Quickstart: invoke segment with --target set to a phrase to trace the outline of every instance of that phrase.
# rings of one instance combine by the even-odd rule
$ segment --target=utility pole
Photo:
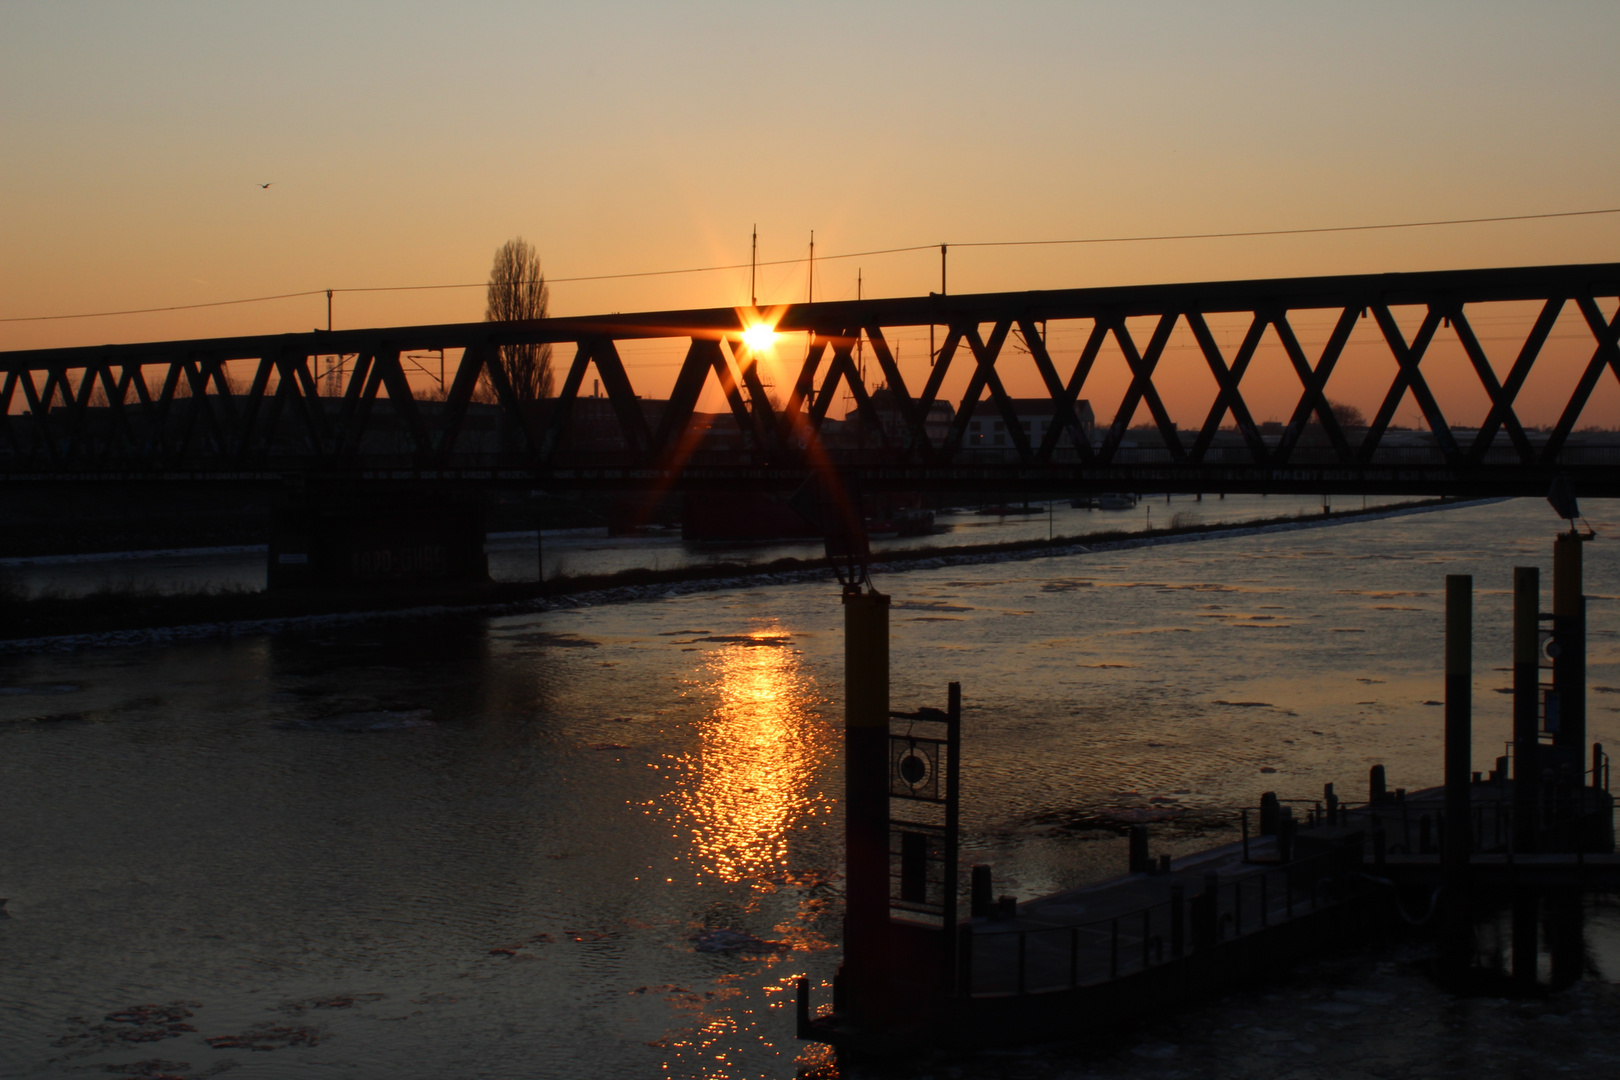
[[[947,245],[942,242],[940,246],[941,258],[941,285],[940,296],[946,295],[947,289],[947,267],[946,263],[947,251]],[[935,325],[930,323],[930,366],[931,368],[937,363],[937,353],[935,347]]]
[[[333,327],[332,312],[333,290],[329,289],[326,292],[328,315],[328,332],[331,332]]]
[[[864,386],[864,326],[857,340],[858,359],[857,364],[858,373]],[[857,274],[857,298],[858,304],[862,299],[862,271],[858,267]]]
[[[757,269],[757,223],[753,226],[751,249],[750,280],[750,288],[751,306],[757,307],[756,277]]]
[[[814,232],[812,229],[810,233],[809,258],[808,288],[807,303],[813,303],[814,267]]]

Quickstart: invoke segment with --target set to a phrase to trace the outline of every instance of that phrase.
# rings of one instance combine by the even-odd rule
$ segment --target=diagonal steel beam
[[[1303,392],[1275,453],[1278,463],[1286,463],[1309,421],[1310,413],[1315,412],[1340,462],[1350,463],[1354,457],[1325,396],[1324,388],[1354,328],[1359,310],[1353,306],[1344,308],[1314,369],[1307,360],[1284,311],[1278,312],[1270,319],[1303,387]]]
[[[16,370],[6,372],[3,385],[0,389],[0,427],[4,428],[6,440],[15,455],[20,458],[26,457],[27,453],[18,437],[17,429],[20,423],[19,419],[13,416],[11,410],[15,397],[16,389],[22,377]]]
[[[1618,378],[1620,373],[1616,355],[1616,336],[1620,334],[1620,310],[1613,321],[1606,320],[1591,297],[1581,296],[1575,299],[1597,343],[1596,347],[1559,420],[1549,435],[1542,452],[1542,462],[1549,465],[1555,462],[1605,367],[1613,367]]]
[[[732,370],[725,350],[717,340],[715,349],[709,354],[710,363],[739,430],[739,438],[753,437],[758,452],[763,456],[765,448],[754,427],[754,419],[742,397],[738,380]]]
[[[1174,462],[1186,461],[1186,452],[1181,444],[1176,430],[1152,382],[1152,375],[1173,330],[1179,314],[1172,311],[1161,315],[1145,352],[1139,353],[1122,316],[1112,315],[1110,330],[1119,346],[1132,373],[1132,379],[1098,456],[1103,463],[1111,462],[1121,443],[1139,404],[1145,401]]]
[[[1217,395],[1190,452],[1191,461],[1202,462],[1225,416],[1230,412],[1255,464],[1264,464],[1270,460],[1269,452],[1240,392],[1240,383],[1262,339],[1269,320],[1266,315],[1256,312],[1234,358],[1232,365],[1228,367],[1202,313],[1194,311],[1186,314],[1188,323],[1217,383]]]
[[[485,374],[495,392],[501,409],[522,434],[530,454],[536,456],[542,452],[544,444],[542,435],[536,430],[532,416],[523,406],[502,364],[489,357],[484,366]]]
[[[1534,460],[1534,452],[1505,392],[1480,343],[1465,315],[1461,304],[1457,304],[1449,312],[1450,322],[1491,403],[1491,409],[1474,442],[1465,454],[1465,460],[1474,467],[1483,464],[1485,453],[1498,426],[1506,426],[1511,441],[1523,464],[1531,464]]]
[[[440,467],[448,466],[457,441],[462,433],[471,400],[485,366],[494,352],[494,347],[482,340],[468,342],[464,348],[441,409],[435,452]],[[346,416],[353,416],[358,396],[356,388],[365,377],[365,373],[359,370],[357,358],[357,368],[351,378],[346,398]],[[370,352],[362,354],[369,365],[371,356]]]
[[[253,459],[257,424],[264,405],[270,377],[275,368],[274,355],[268,352],[259,358],[243,404],[240,426],[236,443],[230,450],[239,467],[245,467]]]
[[[895,448],[882,424],[882,419],[859,374],[853,355],[856,339],[855,335],[841,334],[833,339],[833,358],[831,362],[828,383],[835,386],[837,376],[841,374],[855,400],[857,412],[863,424],[876,430],[881,448],[886,452],[892,452]],[[819,433],[820,420],[825,414],[825,404],[816,425]]]
[[[1053,423],[1049,424],[1036,455],[1038,460],[1043,463],[1050,460],[1064,431],[1069,432],[1081,462],[1089,462],[1094,458],[1088,437],[1075,412],[1075,397],[1061,381],[1042,337],[1036,331],[1033,319],[1025,315],[1019,319],[1020,334],[1030,352],[1053,403]],[[1077,395],[1079,388],[1077,384],[1074,388]]]
[[[775,458],[776,445],[774,441],[777,425],[776,420],[757,369],[757,355],[737,336],[727,336],[726,343],[730,350],[743,386],[748,392],[750,427],[756,445],[767,460]]]
[[[925,461],[932,460],[936,449],[927,433],[927,409],[932,407],[932,401],[925,407],[921,401],[912,398],[900,369],[881,327],[874,324],[864,328],[867,341],[871,343],[875,357],[898,407],[908,432],[905,448],[908,454],[914,455]]]
[[[1435,308],[1430,307],[1409,346],[1385,304],[1371,306],[1382,332],[1397,362],[1397,372],[1381,406],[1370,425],[1359,452],[1359,461],[1364,464],[1369,463],[1408,388],[1421,378],[1416,372],[1416,365],[1428,348],[1441,321],[1441,316]],[[1447,461],[1455,462],[1456,450],[1453,442]],[[1450,443],[1449,427],[1444,438]]]
[[[994,326],[988,343],[981,339],[978,326],[974,325],[967,328],[966,337],[977,364],[974,380],[991,393],[991,399],[1001,414],[1020,461],[1029,462],[1033,455],[1028,436],[1024,431],[1016,409],[1006,391],[995,367],[1011,329],[1012,319],[998,321]],[[976,403],[980,395],[974,392],[970,381],[970,393]]]
[[[976,324],[954,325],[946,341],[966,340],[975,361],[975,366],[949,429],[944,448],[945,459],[949,460],[961,450],[969,424],[986,389],[993,384],[996,391],[1002,390],[993,365],[1010,330],[1011,320],[1005,320],[994,325],[989,344],[983,342]],[[1014,439],[1014,446],[1020,448],[1020,460],[1027,460],[1029,451],[1027,439],[1023,439],[1016,421],[1016,412],[1011,408],[1004,391],[992,392],[992,397],[1009,428],[1008,435]]]
[[[567,425],[583,384],[583,379],[593,357],[593,342],[588,340],[577,343],[575,353],[558,394],[550,403],[550,412],[543,435],[539,458],[546,462],[552,461],[567,433]]]
[[[339,458],[344,456],[351,441],[351,433],[363,391],[375,358],[372,351],[363,349],[351,354],[339,354],[340,370],[343,363],[343,356],[350,355],[354,356],[353,365],[348,368],[343,394],[339,400],[337,414],[330,427],[332,455]],[[244,431],[243,446],[247,444],[246,431]],[[258,393],[262,399],[262,386]]]
[[[632,455],[638,460],[645,459],[651,452],[652,439],[646,419],[614,342],[611,338],[599,338],[592,343],[592,357],[618,420],[622,435]]]
[[[1469,455],[1471,460],[1480,463],[1499,429],[1511,416],[1522,437],[1523,432],[1511,407],[1560,315],[1566,299],[1560,296],[1549,298],[1544,304],[1497,395],[1493,397],[1491,408],[1483,423]],[[1521,447],[1515,439],[1523,464],[1532,464],[1535,459],[1534,448],[1527,443]]]
[[[924,389],[917,402],[917,409],[925,417],[937,399],[944,380],[962,340],[962,331],[960,326],[953,324],[947,328],[947,333],[933,362]]]
[[[716,362],[715,355],[721,348],[717,339],[703,337],[692,338],[653,439],[653,448],[660,458],[667,463],[680,446],[682,437],[691,427],[691,419],[709,374]]]

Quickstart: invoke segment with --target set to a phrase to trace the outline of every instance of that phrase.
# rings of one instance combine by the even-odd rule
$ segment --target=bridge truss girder
[[[1620,447],[1575,445],[1569,439],[1605,368],[1620,381],[1620,313],[1607,318],[1599,304],[1620,294],[1620,263],[928,297],[796,305],[765,310],[723,308],[506,323],[473,323],[0,353],[0,481],[281,479],[289,474],[358,482],[430,479],[564,489],[791,489],[813,470],[830,467],[857,477],[864,489],[1021,492],[1182,491],[1541,495],[1562,474],[1585,496],[1620,496]],[[1531,434],[1514,405],[1564,311],[1578,311],[1593,348],[1554,426]],[[1395,363],[1394,379],[1364,431],[1341,428],[1325,390],[1359,321],[1371,319]],[[1178,325],[1189,331],[1217,389],[1197,429],[1178,428],[1154,377]],[[1481,427],[1459,436],[1422,365],[1441,330],[1454,333],[1490,405]],[[1280,435],[1263,435],[1244,396],[1243,382],[1268,330],[1281,344],[1300,394]],[[784,401],[773,403],[742,333],[761,318],[783,333],[808,333],[810,342]],[[1532,301],[1540,310],[1503,376],[1494,369],[1469,319],[1470,305]],[[618,345],[644,339],[682,339],[687,347],[668,400],[654,409],[637,392]],[[565,367],[558,396],[538,405],[520,401],[498,360],[505,347],[550,344]],[[1129,382],[1117,411],[1094,440],[1084,431],[1076,407],[1110,341],[1128,368]],[[1010,342],[1032,362],[1054,418],[1038,442],[1026,437],[1004,380]],[[594,366],[617,428],[612,448],[583,450],[570,444],[570,421]],[[713,376],[742,446],[722,462],[701,454],[695,407]],[[919,390],[908,386],[889,340],[894,330],[943,326],[944,339]],[[464,350],[440,402],[412,386],[402,357],[414,351]],[[842,448],[823,437],[829,410],[842,387],[878,445]],[[1042,327],[1050,320],[1090,320],[1086,342],[1066,373],[1048,350]],[[481,384],[494,396],[499,446],[468,449],[474,396]],[[965,442],[970,422],[986,413],[1001,420],[1012,445],[995,460]],[[891,435],[854,357],[858,344],[870,351],[901,423]],[[1388,439],[1397,409],[1409,394],[1423,416],[1426,444],[1394,447]],[[942,439],[928,432],[929,412],[960,365],[968,381]],[[1330,312],[1334,328],[1319,349],[1307,352],[1290,317],[1300,311]],[[353,356],[335,393],[321,394],[315,357]],[[1223,351],[1208,322],[1213,314],[1248,321],[1239,346]],[[1146,450],[1126,446],[1132,420],[1144,406],[1161,444]],[[378,453],[379,401],[387,403],[395,446]],[[1416,306],[1423,317],[1409,337],[1391,310]],[[247,362],[254,368],[246,387],[233,384],[226,366]],[[1153,330],[1134,333],[1126,321],[1146,318]],[[1236,435],[1217,445],[1229,419]]]

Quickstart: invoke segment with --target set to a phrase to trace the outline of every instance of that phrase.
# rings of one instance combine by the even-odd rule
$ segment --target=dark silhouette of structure
[[[1596,301],[1620,294],[1620,264],[1604,264],[890,299],[796,305],[771,311],[778,332],[815,335],[780,408],[771,403],[742,332],[765,313],[735,308],[411,327],[0,353],[0,480],[275,480],[294,474],[331,482],[455,481],[565,489],[792,491],[821,462],[855,477],[864,491],[991,490],[1062,493],[1141,490],[1541,495],[1561,475],[1583,496],[1620,495],[1620,448],[1575,435],[1575,424],[1605,368],[1620,377],[1619,321],[1606,319]],[[1595,346],[1556,425],[1528,432],[1513,404],[1565,309],[1579,311]],[[1396,366],[1383,404],[1363,429],[1345,429],[1324,392],[1351,332],[1359,319],[1372,319]],[[1176,326],[1189,328],[1219,388],[1205,421],[1179,430],[1163,403],[1154,375]],[[1491,405],[1479,429],[1455,429],[1445,417],[1460,408],[1426,380],[1421,361],[1439,333],[1456,334]],[[1267,432],[1243,399],[1243,376],[1268,330],[1282,343],[1302,390],[1288,421]],[[1541,310],[1505,377],[1495,374],[1469,322],[1470,305],[1533,301]],[[647,338],[682,338],[688,347],[669,399],[656,401],[637,394],[616,343]],[[1130,367],[1130,385],[1112,421],[1091,433],[1078,405],[1102,347],[1111,338]],[[698,396],[711,376],[721,389],[740,443],[722,460],[702,460],[694,437]],[[947,328],[936,360],[921,387],[907,385],[885,332],[925,324]],[[573,354],[557,396],[536,401],[503,358],[561,345]],[[441,402],[413,390],[406,376],[414,353],[463,350]],[[1006,393],[1002,372],[1027,361],[1046,387],[1048,423],[1025,431],[1024,402]],[[613,437],[576,441],[574,419],[593,367],[615,427]],[[845,388],[873,437],[864,448],[823,439],[829,408]],[[1090,333],[1078,356],[1061,371],[1038,328],[1048,320],[1088,320]],[[1289,321],[1301,311],[1329,312],[1336,324],[1321,352],[1307,356]],[[937,421],[946,374],[967,365],[971,375],[942,435]],[[1206,317],[1237,313],[1250,325],[1235,351],[1217,344]],[[331,355],[349,355],[339,396],[320,394],[313,371]],[[852,353],[864,340],[888,396],[881,409],[857,370]],[[1007,445],[987,454],[969,439],[974,421],[1000,423]],[[1408,392],[1422,413],[1423,430],[1395,432],[1391,421]],[[1424,311],[1410,338],[1390,312],[1406,305]],[[232,388],[226,364],[254,369],[245,389]],[[1152,417],[1147,439],[1130,427],[1140,404]],[[482,408],[473,401],[481,378],[496,401]],[[1154,320],[1145,342],[1126,323]]]

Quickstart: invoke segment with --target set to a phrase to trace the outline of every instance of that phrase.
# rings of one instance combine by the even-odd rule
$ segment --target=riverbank
[[[544,581],[276,592],[222,589],[165,595],[129,587],[111,588],[76,597],[26,597],[15,591],[0,594],[0,655],[239,636],[388,619],[414,619],[459,614],[480,616],[507,615],[763,585],[832,579],[828,560],[789,557],[763,562],[733,560],[662,569],[641,568],[606,574],[560,575]],[[874,554],[871,571],[875,577],[917,569],[1051,557],[1312,528],[1428,512],[1490,500],[1437,499],[1369,510],[1337,511],[1232,524],[1198,524],[1133,533],[1119,532],[960,546],[894,549]]]

